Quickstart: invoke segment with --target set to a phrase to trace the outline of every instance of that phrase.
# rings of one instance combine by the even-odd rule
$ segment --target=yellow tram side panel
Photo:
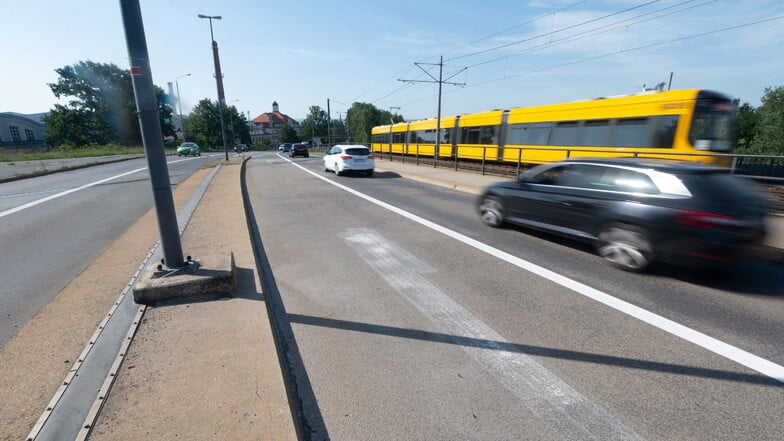
[[[462,159],[479,160],[486,159],[495,161],[498,157],[498,144],[479,144],[481,145],[461,143],[457,145],[459,158]],[[461,115],[459,122],[459,126],[461,130],[467,127],[488,126],[492,126],[500,128],[502,121],[504,110],[495,110],[493,111]]]
[[[434,156],[435,148],[435,143],[423,143],[409,142],[407,154],[411,155],[426,156],[430,157]],[[409,124],[409,132],[413,132],[419,130],[436,130],[438,123],[436,118],[431,118],[422,120],[414,121]],[[442,130],[454,128],[456,117],[451,116],[449,117],[442,117],[440,123],[440,129]],[[440,143],[439,157],[449,157],[452,153],[452,147],[451,143]]]
[[[404,141],[403,143],[391,143],[391,146],[387,146],[387,151],[398,154],[405,154],[406,144]],[[397,123],[392,126],[391,133],[403,133],[404,139],[407,135],[408,127],[408,123]]]
[[[630,148],[603,146],[541,146],[507,145],[504,152],[504,161],[518,162],[519,149],[522,149],[522,161],[528,163],[543,163],[566,159],[567,149],[570,157],[609,157],[628,156],[632,150],[640,156],[688,160],[698,160],[699,156],[689,156],[669,155],[665,152],[682,153],[697,152],[688,142],[688,133],[698,90],[687,89],[671,91],[551,105],[510,109],[507,124],[569,121],[599,119],[642,117],[665,115],[680,115],[673,143],[673,149],[651,148]]]
[[[373,135],[389,135],[390,131],[391,125],[385,125],[381,126],[376,126],[371,129],[371,151],[378,153],[387,152],[388,148],[388,143],[378,143],[373,141]]]

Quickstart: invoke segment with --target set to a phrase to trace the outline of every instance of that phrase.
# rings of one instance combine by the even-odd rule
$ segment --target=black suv
[[[487,188],[479,198],[477,207],[481,218],[488,225],[496,227],[506,222],[595,243],[599,254],[613,265],[629,271],[643,271],[655,260],[691,266],[699,266],[732,259],[761,244],[765,235],[764,219],[768,210],[767,201],[761,192],[745,179],[729,174],[727,169],[694,163],[649,159],[623,158],[581,159],[537,166],[521,174],[517,181],[497,183]]]
[[[304,144],[294,144],[291,147],[290,151],[289,149],[289,157],[302,156],[306,158],[310,157],[309,156],[309,152],[307,146]]]

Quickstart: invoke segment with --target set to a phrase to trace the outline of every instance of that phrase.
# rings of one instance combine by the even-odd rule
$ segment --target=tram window
[[[630,147],[643,148],[648,146],[647,134],[648,130],[647,118],[629,118],[627,119],[619,119],[615,127],[613,141],[610,145],[621,147]]]
[[[528,130],[528,136],[527,145],[548,145],[551,129],[552,123],[537,123],[531,125]]]
[[[464,144],[479,144],[479,127],[466,127],[462,129],[462,134],[461,139]]]
[[[451,143],[451,135],[452,129],[441,129],[440,134],[440,143]]]
[[[528,125],[524,124],[513,124],[508,126],[508,132],[506,144],[519,145],[523,145],[527,144],[528,132]]]
[[[609,120],[587,120],[581,133],[581,138],[578,145],[589,146],[608,146],[610,143],[610,127]]]
[[[578,145],[579,134],[580,128],[577,121],[568,121],[566,122],[560,122],[553,128],[550,145],[565,146]]]
[[[464,127],[462,130],[461,139],[463,144],[497,144],[497,131],[495,126],[481,126],[477,127]]]
[[[679,117],[676,115],[669,115],[665,116],[660,116],[651,118],[652,125],[651,136],[651,143],[650,147],[657,148],[672,148],[676,129]]]
[[[498,144],[497,134],[496,133],[497,131],[495,126],[484,126],[480,128],[480,143],[485,144]]]
[[[392,143],[400,144],[405,143],[405,132],[394,132],[396,133],[392,133]]]
[[[434,128],[429,130],[419,130],[410,132],[410,143],[433,144],[435,143],[435,132]]]

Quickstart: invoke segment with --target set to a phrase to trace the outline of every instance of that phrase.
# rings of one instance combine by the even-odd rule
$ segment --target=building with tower
[[[276,144],[278,132],[286,125],[290,125],[298,134],[300,130],[300,123],[296,120],[285,114],[280,112],[278,103],[275,101],[272,105],[272,112],[262,113],[250,121],[250,135],[253,143],[261,142],[264,139],[269,139],[272,145]]]

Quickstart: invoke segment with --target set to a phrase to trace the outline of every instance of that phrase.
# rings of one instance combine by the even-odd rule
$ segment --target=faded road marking
[[[600,405],[588,399],[561,380],[528,355],[503,349],[510,346],[508,341],[446,294],[426,280],[420,273],[434,272],[429,266],[371,229],[353,228],[339,234],[357,253],[362,259],[433,323],[456,339],[469,338],[492,342],[494,347],[483,348],[461,345],[462,349],[476,361],[530,410],[536,415],[548,423],[552,431],[561,439],[632,440],[641,438],[618,420]]]

